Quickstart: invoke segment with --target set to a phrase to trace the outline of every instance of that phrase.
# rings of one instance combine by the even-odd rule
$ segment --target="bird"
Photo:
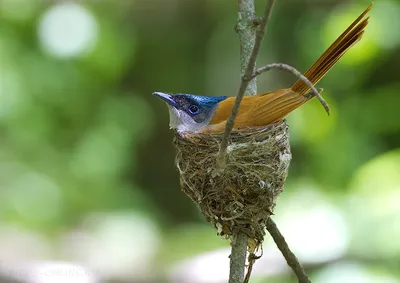
[[[226,123],[231,113],[235,101],[235,97],[223,96],[205,96],[179,93],[175,94],[160,92],[154,92],[153,94],[162,100],[168,105],[170,118],[170,128],[176,130],[181,133],[222,133],[225,129]],[[234,123],[234,130],[265,126],[282,120],[290,113],[311,99],[315,96],[308,86],[300,79],[289,88],[276,90],[251,96],[244,96]],[[348,50],[362,38],[370,17],[365,17],[367,13],[372,9],[371,3],[364,12],[337,38],[319,58],[303,75],[314,85],[317,84]],[[317,90],[321,92],[322,88]]]

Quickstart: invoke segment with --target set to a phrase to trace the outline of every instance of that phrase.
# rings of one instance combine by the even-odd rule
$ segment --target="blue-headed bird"
[[[235,101],[235,97],[222,96],[203,96],[188,94],[171,94],[159,92],[152,93],[167,103],[170,113],[170,127],[182,132],[218,133],[224,131],[226,122],[229,117]],[[298,80],[291,88],[277,90],[252,96],[245,96],[242,101],[234,125],[234,129],[264,126],[282,120],[290,113],[297,108],[314,97],[313,93],[309,92],[309,88],[302,80]],[[303,74],[314,86],[352,46],[362,38],[364,30],[368,23],[369,17],[364,18],[371,8],[372,3],[331,45],[309,69]]]

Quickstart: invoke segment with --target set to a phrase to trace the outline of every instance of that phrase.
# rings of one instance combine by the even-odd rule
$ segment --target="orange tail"
[[[364,32],[364,30],[368,23],[369,17],[363,20],[364,16],[369,12],[372,7],[371,3],[366,10],[345,30],[321,56],[304,74],[310,81],[314,86],[324,76],[345,53],[351,47],[361,39]],[[290,88],[294,91],[302,95],[306,94],[309,89],[300,79]]]

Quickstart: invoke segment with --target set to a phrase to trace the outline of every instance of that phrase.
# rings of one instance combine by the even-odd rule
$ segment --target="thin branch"
[[[238,0],[238,16],[236,30],[239,36],[240,50],[240,58],[241,68],[240,68],[242,79],[239,93],[242,92],[242,97],[245,93],[248,95],[257,94],[257,88],[256,79],[250,79],[243,85],[243,77],[249,72],[254,73],[256,69],[255,62],[256,55],[252,61],[252,58],[254,51],[254,46],[256,46],[256,30],[260,23],[256,23],[255,9],[254,0]],[[229,283],[242,283],[244,278],[248,241],[247,235],[242,232],[238,231],[233,234],[231,245],[230,268]],[[226,149],[229,136],[225,140],[225,149]],[[221,165],[221,162],[216,163]]]
[[[261,255],[257,256],[252,252],[249,254],[248,259],[249,265],[248,263],[248,268],[244,281],[244,283],[249,283],[250,278],[255,261],[261,258],[263,254],[262,244],[261,246]]]
[[[272,9],[275,0],[267,0],[267,3],[262,22],[260,24],[256,33],[256,37],[254,45],[248,63],[246,71],[242,77],[240,87],[230,116],[227,121],[223,137],[217,159],[218,164],[223,165],[225,164],[225,155],[231,133],[234,125],[234,121],[238,113],[239,107],[248,86],[253,77],[254,68],[257,56],[259,52],[261,43],[264,36],[265,31]]]
[[[229,283],[243,283],[245,265],[246,261],[246,255],[247,251],[248,239],[246,234],[242,232],[238,232],[235,236],[231,243],[230,267]]]
[[[262,73],[268,71],[272,69],[281,69],[285,71],[291,72],[293,74],[301,80],[311,89],[314,94],[318,99],[323,106],[325,110],[328,114],[329,116],[330,110],[328,105],[326,102],[315,87],[314,86],[304,75],[293,67],[289,65],[281,63],[273,63],[262,67],[256,70],[252,77],[254,78],[256,77]]]
[[[234,121],[237,115],[240,104],[247,90],[248,95],[257,94],[257,86],[255,78],[252,78],[252,74],[255,72],[256,64],[256,60],[265,31],[266,26],[273,6],[274,0],[267,0],[267,4],[263,19],[255,18],[255,11],[254,0],[238,0],[238,20],[236,28],[239,34],[240,48],[241,76],[241,84],[230,116],[227,122],[217,161],[221,169],[221,164],[225,164],[224,156],[227,148],[230,135],[234,125]],[[233,235],[233,240],[231,244],[232,249],[231,253],[229,283],[242,283],[244,278],[244,274],[248,242],[247,235],[242,232],[238,232]],[[249,270],[246,276],[248,282],[250,277],[253,261],[249,261],[250,263]]]
[[[236,28],[239,37],[240,49],[240,73],[242,77],[245,74],[247,70],[249,60],[252,54],[253,48],[255,44],[256,38],[256,32],[258,24],[254,21],[257,19],[255,13],[255,7],[254,0],[238,0],[238,14]],[[249,83],[246,90],[246,95],[253,95],[257,93],[257,84],[256,79],[252,79]],[[253,67],[253,73],[256,68],[255,63]]]
[[[246,275],[244,280],[243,283],[249,283],[249,282],[251,275],[254,263],[255,263],[255,259],[249,259],[249,263]]]
[[[283,255],[288,265],[289,265],[296,275],[299,283],[311,283],[311,282],[304,269],[300,263],[297,258],[290,249],[283,236],[280,232],[273,220],[269,216],[267,223],[267,229],[279,249]]]

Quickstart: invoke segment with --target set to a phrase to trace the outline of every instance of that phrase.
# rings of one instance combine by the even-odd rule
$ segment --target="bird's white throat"
[[[198,123],[191,118],[186,112],[176,109],[175,107],[171,106],[168,105],[170,118],[170,122],[169,124],[171,129],[175,129],[179,131],[180,132],[198,132],[203,129],[207,127],[209,122],[210,122],[211,118],[208,120],[202,123]]]

